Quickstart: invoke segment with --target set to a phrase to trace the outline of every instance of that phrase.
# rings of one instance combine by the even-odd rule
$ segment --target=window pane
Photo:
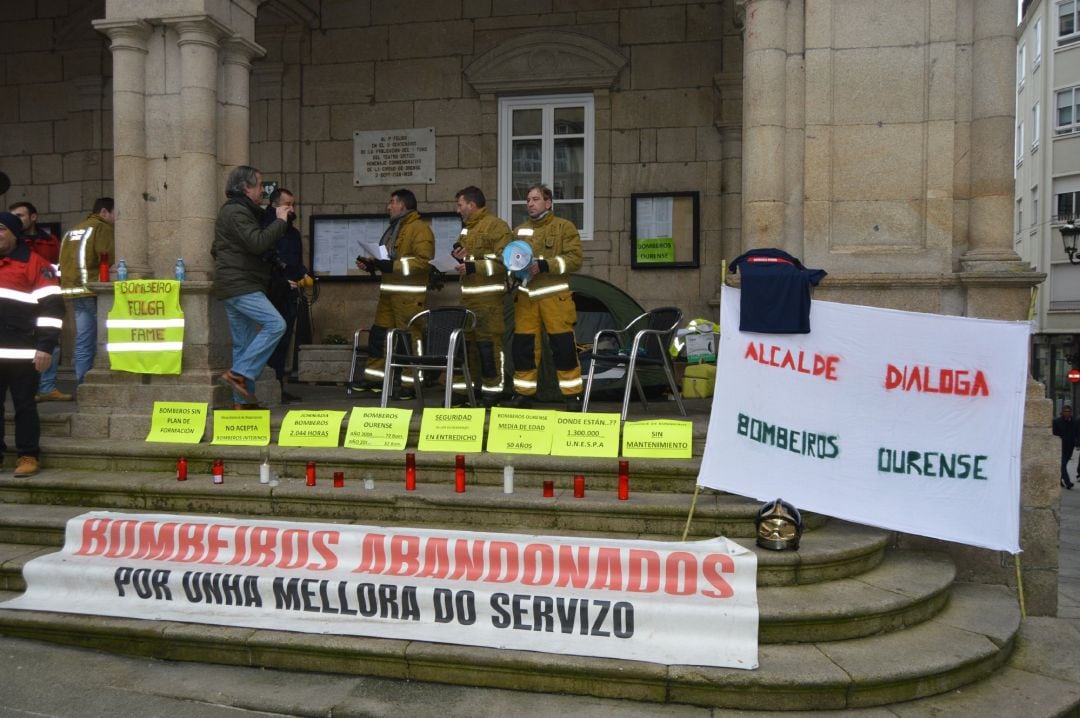
[[[515,110],[512,114],[512,136],[521,136],[540,135],[542,132],[542,109],[527,109],[525,110]]]
[[[1075,25],[1074,8],[1075,2],[1072,0],[1068,2],[1063,2],[1059,7],[1059,35],[1069,35],[1073,33],[1075,29]]]
[[[556,215],[572,222],[579,230],[582,229],[584,222],[584,207],[583,203],[563,202],[558,202],[553,205],[554,211]]]
[[[1072,122],[1072,91],[1069,90],[1058,93],[1057,98],[1057,126],[1062,127],[1069,126]]]
[[[558,135],[573,134],[583,134],[585,130],[584,111],[584,107],[563,107],[554,109],[554,134]]]
[[[512,206],[511,217],[511,221],[510,223],[511,227],[515,227],[525,222],[527,218],[527,212],[525,204],[516,204]]]
[[[574,139],[561,139],[555,141],[554,166],[554,176],[552,190],[555,199],[584,199],[584,138],[578,138]]]
[[[524,200],[529,186],[541,181],[542,161],[542,142],[539,138],[535,140],[514,140],[512,144],[511,187],[511,200]]]

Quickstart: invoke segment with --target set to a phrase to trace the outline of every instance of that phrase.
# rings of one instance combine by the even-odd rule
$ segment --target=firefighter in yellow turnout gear
[[[415,196],[410,190],[400,189],[393,192],[387,206],[390,223],[381,240],[382,246],[386,248],[388,259],[362,257],[357,259],[357,266],[368,271],[379,270],[382,274],[378,301],[373,324],[369,334],[369,358],[364,372],[365,388],[381,389],[384,375],[386,334],[390,328],[404,328],[413,316],[424,309],[430,262],[434,255],[434,236],[432,230],[420,217]],[[414,349],[420,338],[420,327],[414,327],[412,339]],[[402,375],[402,384],[410,388],[413,383],[412,375]]]
[[[560,391],[566,399],[567,410],[579,411],[583,386],[575,339],[576,310],[569,286],[569,275],[581,268],[583,257],[580,235],[572,222],[555,216],[552,212],[552,194],[548,187],[539,183],[529,189],[526,199],[528,220],[514,230],[514,239],[528,242],[532,246],[533,262],[528,266],[529,278],[516,288],[514,299],[515,332],[513,336],[512,353],[514,364],[514,396],[509,404],[520,408],[529,406],[538,386],[538,369],[541,353],[541,330],[546,331],[552,351]]]
[[[486,210],[486,197],[478,187],[469,186],[456,193],[457,211],[464,225],[452,255],[459,260],[458,272],[461,277],[462,304],[476,315],[476,330],[468,337],[471,365],[479,364],[479,371],[471,371],[472,376],[480,378],[482,385],[481,396],[485,404],[495,404],[504,394],[504,366],[503,339],[505,324],[503,313],[503,300],[506,290],[506,272],[501,259],[503,250],[513,237],[506,222]]]

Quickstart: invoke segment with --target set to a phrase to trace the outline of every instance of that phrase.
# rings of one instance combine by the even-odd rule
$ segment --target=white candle
[[[270,481],[270,466],[268,460],[264,460],[260,466],[259,473],[259,482],[262,484],[268,484]]]
[[[504,494],[509,494],[513,493],[514,473],[514,467],[510,465],[504,467],[503,488]]]
[[[375,488],[374,479],[371,477],[365,477],[363,480],[363,486],[365,490],[371,490]]]

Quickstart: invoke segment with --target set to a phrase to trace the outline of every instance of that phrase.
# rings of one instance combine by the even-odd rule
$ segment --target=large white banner
[[[724,538],[688,543],[615,540],[181,516],[90,512],[68,522],[64,550],[32,560],[24,568],[27,592],[0,607],[190,622],[318,633],[371,636],[649,661],[654,663],[757,668],[756,556]]]
[[[716,389],[699,484],[767,501],[781,496],[798,507],[870,525],[1016,553],[1019,549],[1020,458],[1030,323],[971,319],[812,301],[810,335],[787,335],[739,332],[740,291],[724,286]]]

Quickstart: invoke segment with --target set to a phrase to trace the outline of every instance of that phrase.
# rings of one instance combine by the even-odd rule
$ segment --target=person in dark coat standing
[[[257,404],[254,382],[262,372],[285,330],[285,322],[266,296],[272,268],[270,255],[287,227],[288,206],[275,208],[276,219],[264,228],[261,224],[263,209],[257,202],[262,195],[262,177],[258,170],[249,166],[240,166],[230,172],[226,185],[227,200],[220,210],[215,225],[215,235],[211,250],[214,261],[214,295],[224,306],[233,340],[232,366],[219,377],[219,381],[231,389],[236,410]]]
[[[1071,405],[1066,404],[1062,407],[1060,416],[1052,421],[1052,431],[1054,435],[1059,437],[1061,441],[1061,475],[1060,484],[1067,489],[1072,489],[1074,485],[1069,477],[1068,466],[1078,439],[1078,424],[1073,418],[1073,411]]]

